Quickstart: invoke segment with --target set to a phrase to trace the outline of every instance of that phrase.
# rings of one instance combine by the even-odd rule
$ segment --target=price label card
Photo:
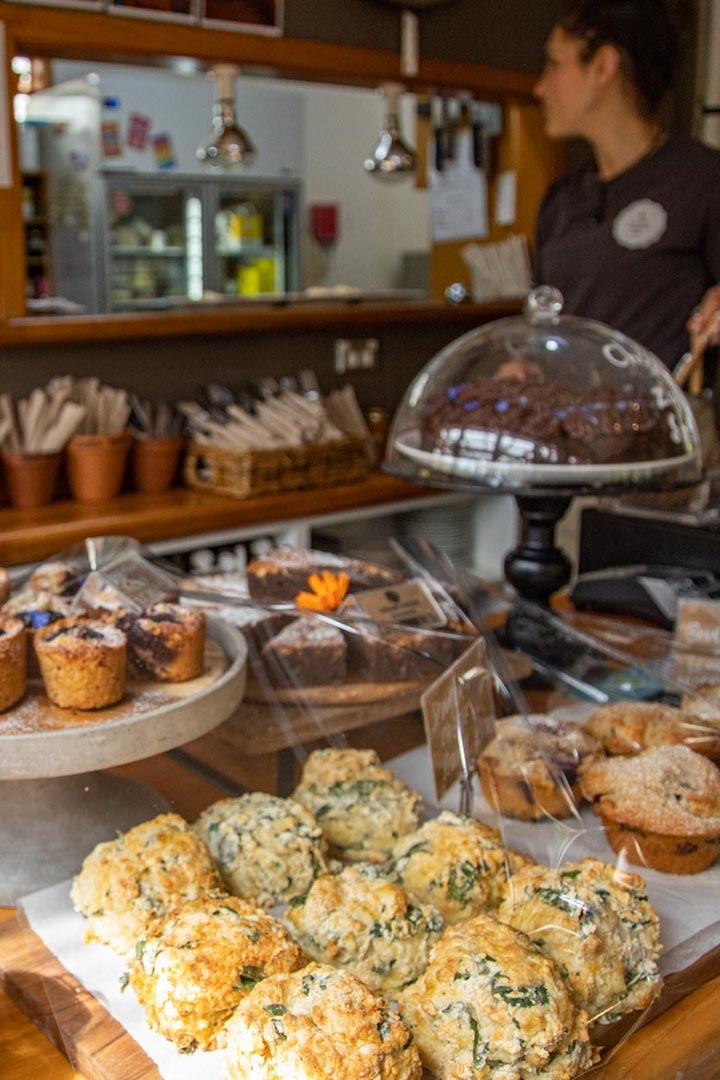
[[[447,625],[447,618],[441,607],[432,595],[426,583],[420,579],[412,579],[406,582],[389,587],[369,590],[353,596],[354,602],[362,613],[373,620],[413,625],[422,628],[439,628]]]
[[[679,601],[675,631],[675,648],[673,652],[672,676],[696,684],[720,682],[720,602],[700,599],[687,599]]]
[[[421,701],[426,736],[432,760],[436,796],[438,803],[464,772],[465,763],[469,770],[473,770],[476,759],[495,734],[495,714],[492,676],[487,667],[485,641],[481,638],[475,641],[451,667],[424,692]]]

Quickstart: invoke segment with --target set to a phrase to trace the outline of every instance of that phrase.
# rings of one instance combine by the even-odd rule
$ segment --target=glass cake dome
[[[562,295],[545,285],[528,294],[524,314],[491,322],[460,337],[438,353],[411,382],[392,422],[385,467],[390,472],[416,481],[458,487],[527,490],[567,488],[572,490],[634,487],[658,489],[696,483],[702,472],[699,434],[687,400],[662,362],[632,339],[598,322],[562,314]]]

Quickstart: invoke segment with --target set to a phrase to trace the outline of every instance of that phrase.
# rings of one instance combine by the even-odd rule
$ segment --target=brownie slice
[[[292,603],[299,592],[308,590],[308,579],[311,574],[327,570],[335,574],[345,572],[350,579],[350,592],[392,585],[404,579],[401,572],[375,564],[316,550],[282,547],[269,552],[261,558],[251,561],[246,568],[248,588],[251,597],[264,603]]]
[[[438,678],[466,645],[446,634],[441,634],[430,631],[415,631],[394,625],[371,624],[366,630],[357,624],[359,632],[347,634],[348,654],[348,663],[355,673],[365,680],[373,682],[399,682],[427,678]]]
[[[268,641],[262,648],[262,655],[271,680],[281,685],[298,686],[326,685],[343,681],[346,674],[346,645],[342,631],[320,619],[305,617],[295,620]]]

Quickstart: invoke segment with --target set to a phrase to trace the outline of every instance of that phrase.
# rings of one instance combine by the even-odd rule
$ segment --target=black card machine
[[[720,575],[709,571],[679,567],[639,565],[633,566],[609,568],[579,575],[570,592],[570,598],[577,609],[636,617],[669,630],[674,629],[679,601],[685,599],[720,599]]]

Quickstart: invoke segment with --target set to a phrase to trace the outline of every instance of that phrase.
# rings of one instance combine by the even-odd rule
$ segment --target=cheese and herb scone
[[[349,972],[311,963],[301,971],[271,977],[262,982],[242,1001],[228,1025],[224,1080],[420,1080],[422,1073],[420,1058],[408,1028],[396,1012]]]
[[[426,971],[398,997],[402,1016],[412,1031],[424,1066],[439,1080],[529,1080],[538,1076],[548,1080],[571,1080],[598,1059],[589,1042],[587,1013],[577,1007],[557,966],[542,954],[525,935],[487,915],[480,915],[465,923],[447,928],[435,949]]]
[[[338,875],[325,875],[317,879],[306,895],[292,900],[285,916],[287,926],[308,956],[316,961],[349,970],[373,990],[391,992],[412,981],[422,972],[427,964],[432,947],[438,939],[444,925],[442,917],[433,907],[413,901],[404,889],[372,864],[347,865]]]
[[[311,752],[305,764],[301,780],[292,797],[313,813],[330,847],[330,855],[350,861],[384,862],[389,858],[398,838],[418,827],[421,797],[407,787],[393,772],[382,767],[380,759],[375,750],[339,749],[326,748]]]
[[[554,869],[543,866],[527,867],[509,881],[506,898],[499,908],[498,918],[527,934],[542,952],[554,961],[568,981],[578,1005],[588,1011],[591,1021],[610,1022],[622,1014],[647,1007],[660,992],[662,985],[657,963],[661,949],[659,919],[648,899],[644,879],[594,859],[586,859]]]
[[[187,902],[148,927],[147,934],[137,942],[128,980],[144,1010],[148,1025],[169,1039],[183,1052],[214,1049],[225,1045],[225,1026],[240,1002],[256,984],[268,976],[297,970],[305,964],[302,953],[281,924],[251,902],[219,892]]]
[[[234,798],[223,799],[210,806],[201,814],[194,827],[208,847],[227,888],[235,895],[254,899],[259,905],[270,906],[286,902],[295,896],[305,893],[318,875],[328,871],[326,856],[327,846],[320,829],[311,813],[295,801],[260,792],[253,792]]]
[[[98,844],[86,858],[72,885],[71,896],[74,908],[87,918],[86,940],[104,943],[120,954],[131,953],[138,939],[144,934],[149,920],[163,916],[183,901],[223,888],[207,847],[181,816],[172,813],[162,815],[136,826],[113,840]]]
[[[467,920],[484,911],[497,907],[504,893],[508,877],[523,867],[535,863],[530,857],[504,847],[499,831],[472,818],[459,816],[449,811],[442,811],[439,816],[426,822],[417,830],[399,840],[393,852],[392,869],[409,893],[423,902],[431,904],[441,913],[446,923],[453,924]]]

